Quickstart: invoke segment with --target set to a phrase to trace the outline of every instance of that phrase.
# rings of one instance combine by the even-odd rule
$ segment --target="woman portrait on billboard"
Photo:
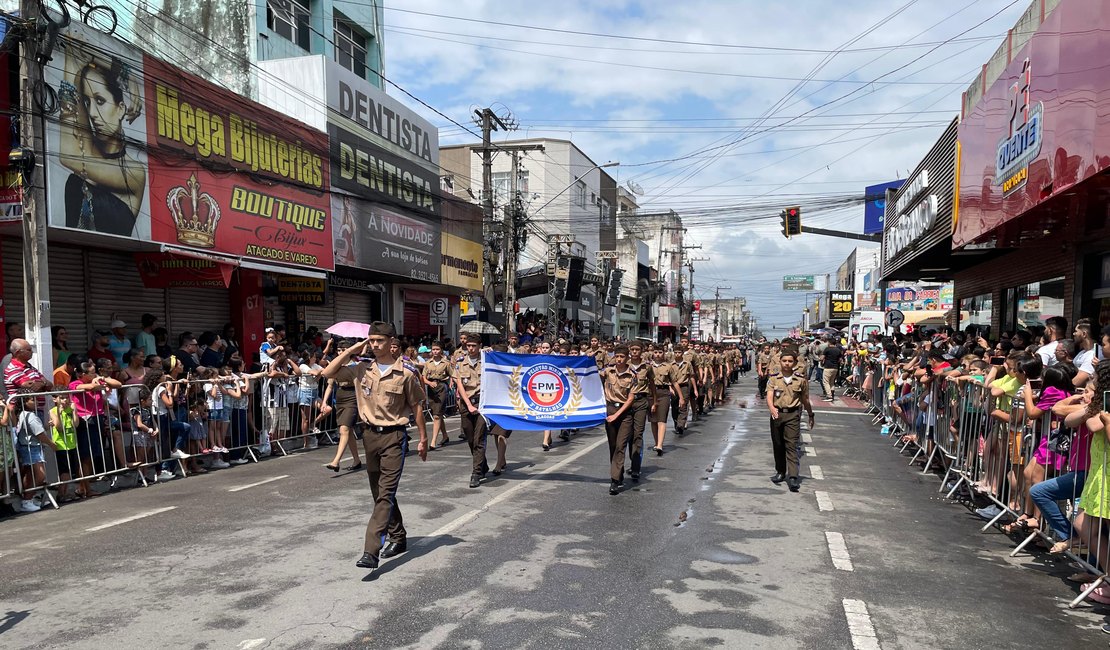
[[[147,183],[145,165],[129,151],[124,122],[132,124],[142,111],[140,81],[127,63],[116,57],[93,51],[87,44],[72,38],[66,41],[64,75],[58,92],[60,107],[60,163],[71,172],[64,187],[65,221],[67,227],[132,237]]]

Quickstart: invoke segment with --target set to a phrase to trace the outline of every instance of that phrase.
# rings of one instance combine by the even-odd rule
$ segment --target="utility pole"
[[[491,108],[486,108],[474,111],[480,123],[482,131],[482,146],[479,151],[482,157],[483,173],[483,210],[486,223],[492,223],[494,215],[492,188],[492,161],[493,147],[491,141],[491,132],[496,129],[508,130],[508,126],[495,114]]]
[[[689,301],[691,306],[691,334],[693,334],[692,329],[692,319],[694,296],[694,262],[708,261],[712,258],[706,257],[688,258],[688,267],[690,278],[690,297]],[[691,246],[690,248],[700,248],[700,246]],[[691,340],[693,340],[693,336],[691,336]]]
[[[518,145],[504,148],[510,152],[512,159],[510,177],[510,200],[506,210],[502,243],[503,257],[505,265],[504,279],[503,310],[506,326],[506,336],[515,329],[516,279],[518,260],[518,231],[521,226],[523,210],[519,187],[520,168],[519,167],[519,153],[533,150],[543,152],[545,148],[541,145]]]
[[[40,53],[40,46],[44,39],[40,37],[41,7],[39,0],[20,0],[20,17],[29,26],[22,43],[21,70],[21,110],[19,121],[20,149],[18,153],[18,167],[21,173],[23,224],[23,257],[24,309],[26,337],[34,348],[38,367],[49,373],[52,356],[50,331],[51,314],[48,269],[47,234],[47,217],[43,179],[45,166],[38,162],[38,153],[44,151],[42,138],[35,114],[34,90],[43,84],[41,56],[49,57],[50,52]]]
[[[717,286],[715,290],[715,298],[714,302],[715,316],[715,321],[714,325],[716,332],[716,342],[719,343],[722,337],[720,324],[721,322],[721,315],[720,292],[722,289],[731,290],[731,287],[725,287]]]

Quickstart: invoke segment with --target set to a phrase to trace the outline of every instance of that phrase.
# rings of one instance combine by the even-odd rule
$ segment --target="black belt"
[[[401,425],[381,426],[369,424],[365,425],[367,430],[377,433],[388,433],[401,431],[405,431],[408,427],[405,425]]]
[[[791,413],[800,411],[802,407],[781,407],[777,409],[781,413]]]

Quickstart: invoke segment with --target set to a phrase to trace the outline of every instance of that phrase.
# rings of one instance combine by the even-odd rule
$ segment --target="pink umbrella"
[[[369,324],[349,321],[343,321],[335,324],[325,330],[327,332],[333,335],[344,338],[354,338],[363,339],[368,336]]]

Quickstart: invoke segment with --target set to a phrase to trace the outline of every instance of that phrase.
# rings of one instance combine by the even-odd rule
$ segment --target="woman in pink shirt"
[[[76,379],[70,383],[69,390],[80,391],[73,395],[74,412],[78,419],[77,430],[78,453],[81,461],[82,470],[85,476],[107,471],[104,462],[103,441],[105,435],[111,431],[108,417],[106,391],[120,388],[123,384],[112,378],[98,375],[96,362],[86,361],[79,365]],[[94,496],[90,493],[83,496]]]

